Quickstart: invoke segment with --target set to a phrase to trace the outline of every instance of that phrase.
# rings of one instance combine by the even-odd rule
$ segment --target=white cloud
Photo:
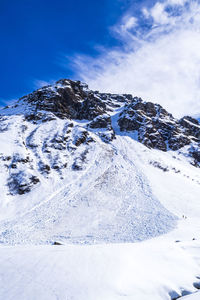
[[[167,12],[165,10],[165,5],[163,3],[157,2],[159,3],[156,3],[154,7],[152,9],[150,13],[150,15],[151,15],[153,19],[156,24],[168,24],[170,22],[170,18],[168,16]]]
[[[142,10],[141,10],[145,18],[149,18],[150,14],[150,13],[146,7],[143,7]]]
[[[124,40],[128,41],[133,39],[133,37],[131,33],[134,28],[138,25],[137,20],[138,22],[137,18],[129,14],[125,14],[127,15],[124,15],[122,19],[121,19],[119,23],[114,26],[111,27],[110,30],[118,39]]]
[[[183,5],[188,1],[186,0],[168,0],[168,2],[167,0],[168,4],[175,5]]]
[[[131,29],[134,28],[137,23],[137,19],[135,17],[131,16],[132,17],[126,18],[125,17],[124,24],[121,25],[122,30],[125,30],[126,31]]]
[[[152,28],[147,32],[143,32],[143,27],[137,29],[140,31],[139,39],[130,30],[136,23],[132,17],[126,18],[123,17],[124,25],[133,39],[124,39],[125,48],[121,49],[107,49],[101,53],[97,59],[90,58],[83,56],[76,56],[74,61],[77,70],[82,79],[88,83],[91,88],[103,91],[118,93],[131,93],[134,95],[140,96],[146,100],[160,103],[177,117],[189,114],[192,115],[200,115],[200,6],[198,1],[193,0],[189,1],[179,0],[167,0],[164,2],[158,2],[150,9],[143,7],[143,16],[147,20],[152,20]],[[171,14],[165,9],[169,5],[175,5],[182,9],[180,14],[175,12]],[[130,11],[125,15],[130,17]],[[187,3],[187,7],[183,6]],[[137,20],[138,25],[140,20]]]

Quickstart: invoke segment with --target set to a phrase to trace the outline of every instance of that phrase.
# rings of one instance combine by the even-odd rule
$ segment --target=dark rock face
[[[40,182],[39,178],[33,175],[28,176],[24,173],[22,172],[18,172],[20,173],[11,174],[8,184],[10,192],[13,195],[17,194],[21,195],[30,192],[32,187],[36,184]]]
[[[192,135],[198,139],[199,141],[200,137],[200,125],[197,119],[195,119],[189,116],[187,116],[183,117],[183,118],[179,120],[179,124],[184,128],[185,128],[185,133],[186,131],[188,135]]]
[[[112,127],[111,121],[111,117],[109,115],[105,114],[103,115],[98,116],[92,120],[88,126],[89,129],[93,129],[97,130],[98,134],[104,142],[108,142],[112,141],[115,137],[115,133]]]
[[[138,140],[142,143],[149,148],[159,149],[163,151],[167,151],[167,147],[161,134],[157,131],[155,127],[151,126],[146,128],[141,128],[141,130],[139,130]]]
[[[35,113],[29,114],[26,117],[27,120],[37,120],[42,119],[42,114],[37,111],[42,110],[52,112],[58,117],[61,118],[80,119],[78,120],[86,119],[91,120],[97,116],[104,113],[106,109],[106,104],[102,102],[96,93],[89,90],[87,85],[82,83],[79,81],[74,81],[63,79],[57,81],[54,87],[50,86],[46,86],[20,99],[29,103],[35,106]]]
[[[94,140],[90,137],[88,132],[86,131],[82,131],[78,133],[77,134],[74,139],[74,143],[76,147],[80,146],[80,145],[85,143],[86,144],[87,144],[93,141]]]
[[[98,116],[94,119],[92,121],[89,125],[90,128],[106,128],[110,129],[111,125],[111,119],[109,115],[105,115],[103,116]]]
[[[183,133],[175,131],[174,133],[173,131],[168,141],[169,143],[169,148],[175,151],[176,150],[177,150],[185,146],[190,144],[192,142],[188,136]]]
[[[194,159],[193,164],[196,167],[200,167],[200,144],[195,145],[197,146],[192,145],[189,150],[189,155]]]
[[[150,148],[158,149],[164,151],[170,149],[175,151],[193,142],[200,140],[200,126],[197,120],[190,117],[185,117],[180,120],[175,119],[175,118],[159,105],[148,102],[143,102],[140,98],[134,97],[131,103],[125,105],[125,107],[123,111],[120,115],[118,122],[121,131],[138,131],[138,140],[146,146]]]

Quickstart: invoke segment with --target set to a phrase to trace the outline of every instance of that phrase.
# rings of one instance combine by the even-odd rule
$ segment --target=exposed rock
[[[42,162],[40,162],[39,165],[39,169],[42,174],[47,173],[45,174],[49,174],[50,173],[50,169],[51,169],[49,165],[45,164]]]
[[[162,171],[167,172],[169,171],[169,168],[166,166],[161,165],[161,163],[157,161],[150,161],[150,164],[157,168],[161,169]]]
[[[200,167],[200,145],[192,145],[189,150],[189,155],[194,159],[193,164],[196,167]]]
[[[61,243],[56,241],[52,244],[55,245],[64,245]]]
[[[151,126],[149,127],[141,127],[140,131],[139,129],[138,140],[141,142],[146,146],[150,148],[158,149],[163,151],[167,151],[167,147],[163,137],[162,136],[156,129],[155,127]]]
[[[169,147],[170,149],[174,150],[174,151],[179,149],[185,146],[190,144],[192,142],[191,139],[182,133],[176,132],[178,131],[173,131],[171,134],[170,138],[168,139]]]
[[[88,133],[89,132],[84,131],[80,133],[79,136],[77,136],[75,140],[75,144],[76,146],[80,146],[81,144],[86,142],[87,141]]]
[[[98,135],[104,142],[108,142],[112,141],[115,137],[115,133],[112,127],[111,121],[111,117],[109,115],[105,114],[103,115],[97,116],[88,126],[88,128],[93,129],[95,129]]]
[[[159,105],[148,102],[142,102],[141,98],[134,97],[131,103],[125,105],[124,109],[120,115],[118,122],[121,131],[138,131],[138,140],[146,146],[150,148],[158,149],[166,152],[168,148],[175,151],[185,146],[190,144],[194,141],[198,141],[200,136],[200,126],[197,120],[190,117],[185,117],[180,120],[176,119]]]
[[[101,116],[98,116],[93,120],[92,121],[89,125],[90,128],[106,128],[111,129],[111,119],[109,115],[105,115]]]
[[[62,80],[57,81],[54,86],[46,86],[28,95],[21,98],[20,101],[26,102],[34,106],[34,110],[31,112],[26,114],[26,120],[30,121],[34,120],[35,121],[39,120],[48,121],[45,118],[44,120],[42,111],[52,112],[55,115],[60,118],[83,119],[87,119],[91,120],[98,115],[103,114],[106,109],[106,104],[97,96],[95,92],[88,90],[88,86],[84,84],[79,81],[73,81],[65,79],[60,79]]]
[[[30,192],[31,189],[33,185],[37,184],[41,180],[34,175],[30,175],[26,174],[23,172],[18,172],[20,173],[15,173],[11,174],[10,179],[9,177],[8,185],[11,195],[20,194],[20,195]]]
[[[73,164],[72,165],[72,170],[79,171],[84,169],[84,165],[86,162],[86,161],[88,150],[86,150],[82,152],[79,157],[76,157]]]
[[[1,157],[2,161],[7,161],[11,160],[11,156],[3,156]]]
[[[195,119],[189,116],[187,116],[183,117],[183,118],[179,120],[180,125],[184,127],[186,130],[184,131],[188,133],[186,134],[196,137],[198,139],[200,139],[200,125],[197,119]]]

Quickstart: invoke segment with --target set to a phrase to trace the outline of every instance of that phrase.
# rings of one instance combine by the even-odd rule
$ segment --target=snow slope
[[[0,238],[1,242],[14,244],[19,243],[48,243],[58,239],[77,243],[82,242],[129,242],[146,239],[166,232],[175,226],[176,217],[168,211],[164,207],[153,194],[150,186],[137,157],[141,151],[139,144],[129,138],[119,136],[113,144],[104,144],[101,140],[96,138],[96,142],[88,147],[87,162],[82,170],[72,172],[71,165],[60,173],[56,170],[46,178],[38,172],[36,174],[40,181],[40,186],[36,187],[27,195],[14,196],[7,194],[2,202],[1,217],[1,233]],[[40,145],[44,139],[43,131],[47,137],[49,123],[45,128],[39,127],[36,137],[32,141]],[[28,155],[36,165],[48,158],[37,150],[36,156],[34,152],[29,151]],[[57,134],[58,124],[52,124],[49,130],[51,136]],[[15,148],[15,156],[26,157],[26,154]],[[66,154],[61,153],[59,158],[55,152],[56,162],[63,159]],[[63,121],[59,121],[59,127],[63,126]],[[29,139],[35,129],[25,139]],[[72,166],[77,157],[72,158]],[[7,156],[13,153],[7,151]],[[57,127],[54,133],[53,127]],[[13,151],[10,145],[9,150]]]

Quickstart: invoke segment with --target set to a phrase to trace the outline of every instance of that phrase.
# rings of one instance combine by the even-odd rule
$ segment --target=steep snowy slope
[[[117,242],[131,242],[145,239],[165,233],[174,228],[178,218],[199,213],[198,195],[200,190],[199,159],[200,124],[189,116],[177,121],[160,106],[145,102],[130,95],[118,95],[106,94],[90,91],[85,84],[68,80],[60,80],[53,86],[48,86],[22,98],[11,106],[1,110],[0,131],[0,147],[1,151],[0,162],[1,201],[0,220],[0,242],[9,244],[24,243],[51,243],[57,239],[65,242],[82,243]]]
[[[12,144],[6,152],[11,158],[10,167],[3,166],[2,179],[7,180],[4,186],[5,192],[10,194],[4,196],[4,200],[1,204],[1,241],[10,243],[51,242],[56,239],[65,239],[75,242],[93,242],[108,241],[112,242],[140,240],[166,232],[174,226],[175,217],[165,209],[153,194],[146,178],[138,162],[137,152],[131,157],[131,151],[127,152],[130,145],[124,138],[118,137],[113,144],[105,144],[92,133],[86,138],[90,141],[76,147],[74,140],[78,140],[81,131],[78,125],[74,125],[68,143],[69,149],[74,148],[72,152],[65,149],[55,149],[57,144],[50,142],[69,128],[64,120],[54,120],[49,123],[45,123],[31,130],[31,133],[27,128],[28,136],[22,134],[22,139],[29,143],[27,149],[23,147],[16,147]],[[52,144],[53,148],[50,153],[42,152],[45,143]],[[14,119],[15,129],[21,127],[21,120]],[[136,142],[131,141],[133,147]],[[7,171],[9,177],[4,176]],[[32,149],[29,145],[35,145]]]

